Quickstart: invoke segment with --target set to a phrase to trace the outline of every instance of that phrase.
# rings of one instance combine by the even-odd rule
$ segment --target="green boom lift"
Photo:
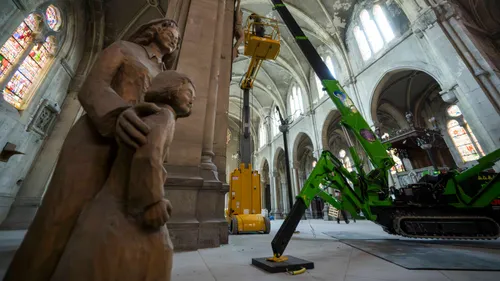
[[[297,197],[291,210],[271,243],[275,259],[279,259],[283,254],[300,220],[313,199],[318,196],[336,208],[348,211],[357,218],[361,211],[365,218],[378,224],[387,232],[391,234],[414,238],[461,239],[497,239],[500,235],[500,210],[493,206],[499,202],[500,190],[500,178],[498,173],[484,171],[493,167],[500,158],[500,148],[478,160],[478,165],[462,172],[452,171],[434,176],[425,176],[417,183],[398,190],[389,186],[389,171],[395,163],[388,153],[389,145],[384,144],[376,136],[339,83],[332,75],[325,64],[281,0],[271,0],[305,56],[341,115],[340,123],[345,133],[350,131],[363,148],[373,167],[367,174],[362,168],[362,164],[352,142],[349,145],[357,173],[347,171],[339,160],[330,151],[324,151]],[[341,202],[330,195],[324,187],[329,186],[341,191],[342,197]]]

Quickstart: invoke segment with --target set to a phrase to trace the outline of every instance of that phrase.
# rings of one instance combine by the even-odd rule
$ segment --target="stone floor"
[[[303,274],[294,276],[284,273],[270,274],[251,266],[251,258],[273,256],[270,244],[282,221],[272,221],[272,232],[268,235],[243,235],[230,237],[230,244],[214,249],[206,249],[193,252],[176,253],[174,260],[173,281],[245,281],[278,280],[373,281],[391,280],[398,281],[402,280],[409,281],[464,281],[468,280],[479,281],[489,281],[500,280],[500,272],[456,271],[409,270],[376,257],[372,255],[355,249],[323,233],[336,233],[349,234],[359,238],[366,234],[373,236],[386,236],[379,227],[371,222],[363,221],[348,224],[315,220],[307,220],[300,223],[298,227],[300,234],[295,234],[286,250],[286,254],[315,262],[315,268]],[[5,231],[0,233],[0,277],[2,277],[17,246],[20,242],[24,232],[20,231]]]

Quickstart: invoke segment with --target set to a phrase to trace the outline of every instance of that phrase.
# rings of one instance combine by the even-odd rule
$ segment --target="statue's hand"
[[[144,221],[146,225],[154,228],[158,228],[164,225],[170,218],[172,208],[171,204],[169,200],[164,199],[154,204],[147,209],[144,214]]]
[[[156,105],[152,103],[139,103],[127,109],[119,115],[116,125],[116,135],[120,141],[131,147],[135,149],[147,143],[146,135],[149,133],[150,129],[145,122],[142,121],[141,118],[159,112],[161,109]]]

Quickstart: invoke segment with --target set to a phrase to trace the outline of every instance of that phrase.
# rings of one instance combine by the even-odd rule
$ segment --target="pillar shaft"
[[[217,168],[213,163],[214,152],[223,150],[220,145],[220,130],[215,129],[215,121],[219,111],[219,120],[225,118],[218,101],[219,94],[227,99],[229,89],[230,65],[220,58],[229,35],[225,27],[233,25],[225,20],[233,17],[233,9],[226,6],[226,1],[230,2],[233,0],[191,0],[185,1],[171,0],[167,15],[178,21],[181,29],[182,43],[176,69],[187,74],[193,81],[196,87],[197,96],[191,117],[178,120],[168,162],[165,167],[169,175],[166,184],[166,195],[171,201],[174,207],[171,219],[168,224],[175,250],[193,250],[210,247],[216,247],[227,242],[227,224],[224,219],[224,195],[227,189],[218,179]],[[225,158],[219,158],[220,169],[225,169]],[[224,15],[228,9],[231,15]]]
[[[213,150],[214,144],[214,134],[217,106],[217,100],[219,84],[219,74],[221,62],[221,54],[223,42],[224,26],[225,18],[224,16],[226,8],[226,0],[218,0],[217,13],[217,18],[214,38],[216,38],[212,53],[212,63],[210,73],[209,92],[205,117],[204,124],[203,145],[201,163],[202,169],[210,171],[204,173],[204,178],[206,179],[218,181],[217,167],[212,162],[214,154]]]

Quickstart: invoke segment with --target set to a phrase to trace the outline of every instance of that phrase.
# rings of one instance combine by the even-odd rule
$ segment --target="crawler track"
[[[500,235],[500,227],[498,223],[491,218],[482,216],[416,216],[407,215],[394,218],[393,223],[393,231],[386,231],[386,232],[410,238],[445,239],[476,240],[486,240],[497,239]]]

